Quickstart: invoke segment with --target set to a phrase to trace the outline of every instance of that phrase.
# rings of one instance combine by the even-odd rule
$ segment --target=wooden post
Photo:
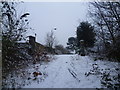
[[[85,49],[84,44],[84,40],[80,40],[80,49],[79,53],[81,56],[85,56]]]

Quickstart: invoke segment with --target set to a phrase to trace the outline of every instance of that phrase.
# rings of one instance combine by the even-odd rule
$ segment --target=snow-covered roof
[[[24,40],[20,41],[17,41],[17,43],[26,43],[26,41]]]

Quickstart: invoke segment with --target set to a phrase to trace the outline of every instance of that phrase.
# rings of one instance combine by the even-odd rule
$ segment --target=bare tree
[[[96,29],[98,33],[101,37],[102,38],[104,43],[106,43],[109,39],[109,41],[113,42],[113,45],[116,41],[115,38],[118,34],[120,31],[120,3],[118,2],[93,2],[91,3],[92,7],[92,11],[91,9],[90,14],[93,18],[94,22],[96,25],[97,29]]]
[[[120,52],[119,45],[120,44],[118,39],[120,35],[120,2],[101,2],[95,1],[97,2],[91,2],[90,6],[91,8],[90,12],[90,16],[94,18],[92,18],[94,22],[94,23],[96,26],[96,31],[95,29],[98,38],[96,39],[101,39],[99,43],[103,42],[102,43],[104,44],[102,44],[105,49],[104,51],[106,54],[109,53],[109,57],[113,55],[114,57],[118,57],[120,56],[114,53],[117,53],[119,50]]]
[[[48,32],[46,35],[45,42],[47,47],[53,48],[58,42],[56,39],[56,38],[53,31],[51,29],[51,32]]]

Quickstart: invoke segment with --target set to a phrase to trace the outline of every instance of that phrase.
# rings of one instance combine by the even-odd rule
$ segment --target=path
[[[44,81],[40,82],[39,84],[34,82],[30,85],[24,87],[29,88],[97,88],[95,87],[99,88],[101,87],[100,80],[97,76],[92,76],[86,77],[85,74],[86,72],[90,71],[91,67],[92,69],[92,64],[95,63],[93,60],[91,60],[89,56],[85,56],[71,55],[56,55],[57,59],[52,61],[45,66],[47,67],[42,70],[47,73],[48,76],[46,77]],[[42,69],[41,67],[40,69]]]

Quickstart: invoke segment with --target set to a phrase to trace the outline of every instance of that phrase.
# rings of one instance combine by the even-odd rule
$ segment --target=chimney
[[[35,37],[33,36],[29,36],[29,43],[31,46],[31,52],[34,53],[35,49]]]

